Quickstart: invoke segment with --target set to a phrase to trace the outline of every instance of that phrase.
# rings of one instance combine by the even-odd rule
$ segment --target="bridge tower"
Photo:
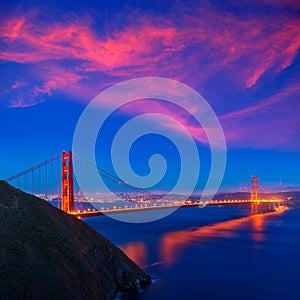
[[[73,174],[72,153],[71,151],[67,152],[63,151],[62,156],[62,205],[61,209],[66,212],[69,213],[74,211],[74,191]]]
[[[251,203],[251,213],[253,214],[257,214],[259,212],[259,208],[258,191],[259,186],[258,183],[258,176],[252,176],[251,181],[251,201],[254,201],[252,202]]]

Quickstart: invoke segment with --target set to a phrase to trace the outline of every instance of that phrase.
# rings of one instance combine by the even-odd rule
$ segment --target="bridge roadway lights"
[[[103,209],[97,211],[88,209],[88,211],[84,210],[82,213],[80,210],[74,212],[74,193],[73,172],[72,151],[67,152],[67,153],[63,151],[62,156],[62,210],[68,213],[73,214],[79,218],[91,216],[96,215],[103,215]],[[252,176],[251,181],[251,200],[243,200],[229,199],[206,201],[200,201],[199,203],[183,204],[182,206],[188,207],[186,206],[207,205],[234,204],[249,202],[251,203],[251,214],[259,214],[259,202],[269,202],[269,207],[275,209],[275,202],[279,203],[279,199],[268,200],[262,199],[264,200],[258,200],[258,176]],[[132,208],[127,207],[123,208],[114,206],[112,210],[106,209],[109,210],[105,213],[116,213],[125,211],[161,208],[168,206],[173,206],[170,202],[166,206],[163,202],[161,205],[148,206],[145,203],[145,206]]]

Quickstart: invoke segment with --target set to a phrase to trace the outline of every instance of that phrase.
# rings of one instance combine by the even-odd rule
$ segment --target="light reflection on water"
[[[158,242],[158,251],[161,261],[166,265],[172,265],[180,256],[180,252],[186,247],[195,242],[200,243],[206,240],[216,238],[225,238],[234,237],[237,230],[247,223],[249,223],[251,228],[251,237],[254,243],[254,247],[260,247],[260,242],[264,241],[265,237],[265,233],[264,233],[267,223],[267,219],[268,217],[281,214],[283,212],[271,212],[269,213],[249,216],[217,223],[200,227],[193,227],[187,230],[182,230],[164,233]],[[145,268],[147,259],[147,244],[142,241],[137,242],[131,242],[124,244],[118,246],[122,249],[124,253],[140,266]]]
[[[300,295],[300,286],[297,281],[300,268],[300,210],[288,211],[283,213],[275,212],[262,215],[249,216],[247,211],[239,209],[213,208],[201,209],[181,209],[173,215],[163,220],[146,224],[127,224],[101,217],[87,220],[90,225],[121,248],[130,258],[142,267],[149,274],[160,278],[158,284],[149,286],[144,293],[138,296],[131,296],[127,299],[149,300],[156,299],[262,299],[298,299],[295,295]]]
[[[147,245],[145,242],[141,241],[137,242],[130,242],[122,245],[118,245],[119,248],[132,260],[137,264],[142,267],[143,267],[146,265],[147,257],[147,251],[148,253]]]

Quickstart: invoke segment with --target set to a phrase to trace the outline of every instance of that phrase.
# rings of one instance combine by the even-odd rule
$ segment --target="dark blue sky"
[[[71,149],[74,130],[80,115],[86,106],[99,92],[116,83],[137,77],[150,76],[165,77],[183,82],[199,92],[209,103],[219,118],[223,128],[228,148],[228,160],[222,188],[236,188],[248,183],[252,174],[258,175],[266,186],[278,186],[281,177],[283,185],[300,185],[300,101],[300,52],[300,7],[297,1],[266,1],[250,0],[246,1],[135,1],[54,1],[50,3],[37,1],[2,1],[0,7],[1,12],[0,31],[0,113],[1,139],[0,160],[0,178],[5,178],[59,153],[64,149]],[[179,169],[178,154],[170,142],[161,137],[151,136],[136,143],[132,150],[132,166],[141,176],[149,171],[147,163],[151,151],[164,154],[170,168],[160,188],[169,188],[174,182]],[[148,110],[143,104],[116,114],[104,136],[97,144],[97,163],[111,171],[112,165],[108,162],[109,144],[117,126],[134,115]],[[193,133],[203,164],[203,175],[197,188],[201,189],[208,174],[210,163],[209,147],[203,138],[201,129],[188,117],[182,117],[177,109],[167,108],[169,114],[182,118],[182,123]]]

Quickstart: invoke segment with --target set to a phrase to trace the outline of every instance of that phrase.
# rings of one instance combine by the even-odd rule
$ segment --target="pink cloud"
[[[44,61],[52,60],[56,61],[64,59],[76,59],[89,62],[89,70],[108,71],[114,68],[121,67],[128,65],[143,64],[145,61],[138,57],[153,53],[153,46],[161,44],[167,47],[177,31],[173,28],[155,27],[150,25],[146,25],[139,29],[131,27],[120,33],[115,33],[110,37],[103,39],[99,38],[93,30],[87,25],[79,22],[67,24],[57,23],[48,25],[41,28],[24,17],[14,26],[10,25],[17,21],[14,19],[8,19],[1,28],[2,38],[6,39],[8,47],[7,51],[1,51],[0,56],[1,59],[21,63],[38,63]],[[154,59],[150,57],[147,60],[151,61]],[[19,47],[15,47],[17,43]]]
[[[25,101],[21,95],[18,99],[11,99],[10,103],[8,107],[11,108],[24,108],[36,105],[42,102],[44,101],[39,99],[36,97],[32,98],[27,97]]]
[[[155,23],[145,17],[141,17],[143,22],[134,22],[139,25],[131,23],[121,31],[112,33],[106,37],[100,37],[91,27],[89,23],[80,21],[43,25],[37,24],[34,15],[30,14],[15,18],[7,18],[1,27],[2,38],[6,41],[7,49],[0,52],[0,59],[25,64],[47,62],[58,63],[62,60],[77,60],[77,70],[89,73],[97,71],[102,72],[115,76],[131,76],[135,73],[139,76],[156,73],[160,76],[167,76],[180,80],[189,79],[193,73],[193,65],[197,65],[201,70],[195,74],[195,80],[202,82],[221,69],[227,69],[230,77],[248,88],[253,87],[265,72],[274,67],[278,72],[292,63],[300,44],[300,23],[298,19],[287,20],[283,17],[277,20],[265,18],[249,19],[243,20],[231,14],[217,11],[199,10],[202,18],[196,18],[186,13],[182,15],[178,25],[174,20],[166,20],[158,16]],[[245,66],[239,64],[241,60],[247,62]],[[237,75],[236,69],[240,70]]]
[[[9,88],[14,89],[18,89],[18,88],[26,86],[26,82],[22,81],[15,81],[14,84]]]
[[[130,115],[140,114],[155,113],[160,114],[171,117],[179,123],[186,128],[186,129],[196,141],[204,144],[208,144],[208,140],[206,134],[204,130],[195,120],[191,120],[191,115],[186,111],[174,105],[167,105],[160,101],[148,99],[143,99],[145,100],[135,102],[126,106],[122,108],[122,111]],[[181,128],[178,126],[174,127],[174,123],[172,121],[171,123],[166,120],[163,124],[165,127],[175,131],[182,132]]]
[[[299,113],[300,105],[299,101],[300,91],[300,86],[296,86],[278,93],[259,103],[253,105],[241,110],[226,114],[220,117],[221,122],[225,133],[226,140],[230,147],[237,148],[241,147],[265,149],[278,148],[286,150],[299,151],[300,147],[299,132],[300,134],[300,118]]]
[[[300,86],[295,86],[277,93],[263,101],[249,106],[243,109],[228,113],[223,115],[219,118],[223,128],[227,145],[229,149],[236,148],[249,148],[268,149],[273,148],[294,151],[300,150],[300,143],[299,139],[300,127],[300,118],[299,114],[300,108],[299,98],[300,94]],[[177,121],[188,130],[195,140],[203,144],[209,144],[205,131],[199,124],[192,120],[188,112],[183,111],[174,105],[168,105],[156,100],[144,100],[136,102],[122,108],[125,113],[134,115],[138,114],[157,113],[169,116]],[[181,128],[174,127],[174,123],[169,123],[165,121],[164,126],[169,129],[181,132]],[[287,101],[290,105],[285,105]]]
[[[78,96],[78,89],[80,85],[80,80],[83,78],[75,72],[68,71],[65,69],[54,66],[50,69],[46,69],[40,68],[35,74],[39,79],[41,83],[37,83],[23,80],[19,81],[15,81],[10,87],[11,88],[6,90],[1,94],[5,93],[8,94],[10,98],[9,103],[6,105],[11,108],[22,107],[27,107],[32,106],[45,101],[45,97],[51,96],[55,93],[61,92],[61,93],[70,95],[72,94]],[[82,86],[81,93],[85,92]]]
[[[262,110],[264,112],[266,108],[271,107],[279,103],[281,105],[285,102],[286,102],[287,97],[296,93],[300,91],[300,85],[296,85],[280,92],[272,96],[257,104],[253,105],[241,110],[232,112],[222,116],[222,120],[227,121],[225,120],[230,120],[234,118],[243,118],[248,115],[250,114],[254,114],[258,113]]]
[[[13,89],[8,106],[15,107],[34,105],[56,93],[71,95],[79,101],[87,102],[103,88],[111,84],[127,79],[144,76],[161,76],[179,80],[193,86],[200,92],[205,89],[206,84],[219,72],[224,75],[224,81],[233,83],[228,89],[233,86],[245,92],[255,87],[265,74],[270,73],[274,76],[292,65],[300,45],[300,20],[296,16],[276,15],[258,15],[244,18],[229,12],[198,7],[191,10],[187,7],[176,10],[168,17],[140,15],[128,20],[122,30],[112,30],[109,34],[99,33],[91,27],[91,22],[83,17],[67,22],[39,22],[35,12],[22,15],[6,16],[0,26],[0,36],[5,46],[0,49],[0,58],[4,61],[32,67],[27,73],[38,80],[12,80],[2,94],[9,95]],[[263,148],[272,145],[286,145],[299,129],[297,116],[294,107],[298,105],[293,95],[299,95],[298,85],[287,87],[287,89],[263,101],[249,105],[245,108],[221,116],[227,140],[233,147],[242,141],[245,146],[257,145]],[[151,109],[173,116],[188,129],[197,140],[203,143],[208,143],[203,129],[196,126],[182,113],[171,108],[166,108],[157,103]],[[299,7],[295,1],[285,0],[284,6]],[[267,135],[265,140],[254,133],[259,131]],[[138,108],[139,112],[149,111],[146,105]],[[281,134],[275,139],[274,127]],[[275,6],[274,2],[266,0],[265,4]],[[268,115],[268,122],[264,123],[264,117]],[[283,107],[286,99],[291,102]],[[290,123],[285,123],[288,118]]]

